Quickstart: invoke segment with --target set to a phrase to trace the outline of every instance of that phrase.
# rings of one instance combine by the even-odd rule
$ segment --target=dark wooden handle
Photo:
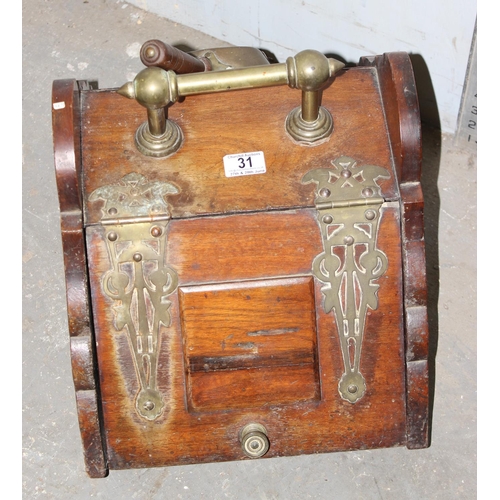
[[[148,66],[154,66],[159,67],[165,70],[173,70],[175,73],[180,74],[209,71],[210,67],[208,59],[205,61],[180,50],[174,47],[157,40],[149,40],[143,44],[141,48],[140,57],[144,65]]]

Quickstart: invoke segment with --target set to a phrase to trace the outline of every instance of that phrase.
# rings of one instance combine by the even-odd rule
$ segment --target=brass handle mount
[[[328,110],[321,106],[322,91],[333,79],[336,73],[344,67],[343,63],[335,59],[327,57],[315,50],[305,50],[290,58],[284,63],[271,64],[218,71],[179,74],[156,67],[147,67],[139,73],[134,80],[123,85],[118,91],[120,95],[133,99],[147,109],[148,121],[141,125],[136,134],[136,145],[142,153],[149,156],[162,157],[170,156],[181,147],[183,140],[182,131],[178,125],[167,119],[167,108],[181,97],[192,95],[222,92],[233,90],[287,85],[302,91],[302,105],[290,112],[286,119],[285,126],[292,139],[301,144],[313,145],[321,142],[330,136],[333,130],[333,120]]]

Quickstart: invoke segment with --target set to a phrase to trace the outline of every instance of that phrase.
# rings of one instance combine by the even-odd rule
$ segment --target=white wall
[[[303,49],[315,49],[326,54],[336,54],[348,62],[356,63],[361,56],[381,54],[385,52],[405,51],[415,56],[415,69],[423,119],[439,120],[443,132],[455,133],[475,21],[477,5],[474,0],[257,0],[245,2],[241,0],[128,0],[129,3],[232,44],[257,47],[271,51],[280,62]],[[209,47],[192,47],[198,49]]]

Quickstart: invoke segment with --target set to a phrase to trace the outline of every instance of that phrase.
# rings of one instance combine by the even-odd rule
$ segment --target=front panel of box
[[[358,280],[354,288],[341,279],[335,294],[349,302],[349,290],[354,290],[354,306],[364,324],[362,332],[346,332],[349,319],[343,319],[341,308],[328,311],[328,296],[335,282],[326,286],[313,273],[313,263],[324,250],[320,226],[315,209],[137,223],[100,225],[87,228],[87,242],[105,435],[111,468],[121,468],[229,460],[248,458],[241,446],[241,431],[251,423],[264,427],[270,445],[265,457],[372,447],[394,446],[405,442],[405,378],[403,348],[398,204],[385,204],[380,210],[377,249],[389,263],[379,278],[371,280],[377,300],[361,311],[371,291]],[[341,391],[341,380],[356,370],[366,387],[350,402]]]

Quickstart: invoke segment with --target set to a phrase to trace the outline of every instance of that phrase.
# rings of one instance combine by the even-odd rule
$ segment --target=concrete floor
[[[431,129],[424,129],[424,165],[423,180],[426,202],[426,235],[428,262],[430,327],[435,358],[435,389],[431,448],[423,450],[388,449],[203,465],[111,472],[107,479],[89,479],[85,474],[76,411],[68,345],[64,275],[59,224],[59,214],[53,163],[51,123],[51,81],[62,78],[99,79],[100,88],[116,87],[131,79],[142,67],[137,53],[141,44],[152,37],[194,49],[225,45],[213,38],[139,10],[119,1],[23,0],[23,492],[23,498],[87,499],[93,497],[108,499],[302,499],[306,498],[371,499],[476,499],[476,154],[455,146],[452,138]]]

